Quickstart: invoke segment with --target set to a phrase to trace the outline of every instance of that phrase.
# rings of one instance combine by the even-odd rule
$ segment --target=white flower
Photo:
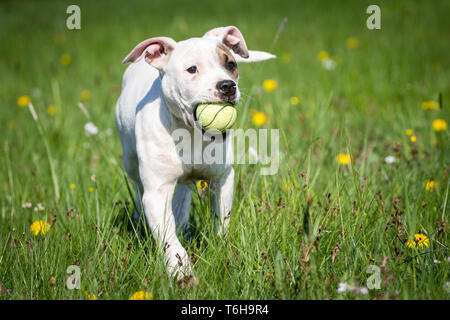
[[[30,202],[26,202],[22,204],[22,208],[31,208],[32,207],[32,203]]]
[[[329,58],[322,61],[322,63],[323,67],[327,70],[334,70],[336,66],[336,62],[333,60]]]
[[[368,293],[368,289],[365,287],[361,287],[359,292],[364,295],[367,295]]]
[[[91,122],[87,122],[84,127],[85,133],[87,136],[94,135],[98,134],[98,128]]]
[[[439,260],[435,259],[432,261],[436,264],[440,263],[439,262]]]
[[[391,164],[395,162],[396,162],[396,158],[393,156],[388,156],[385,158],[385,162],[389,164]]]
[[[40,203],[39,202],[35,208],[34,206],[34,211],[44,211],[45,209],[45,207]]]
[[[338,293],[343,293],[347,290],[348,290],[349,287],[347,283],[345,282],[341,282],[340,281],[339,286],[337,290]]]

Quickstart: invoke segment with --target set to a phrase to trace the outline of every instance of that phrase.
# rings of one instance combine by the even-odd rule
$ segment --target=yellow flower
[[[425,248],[429,247],[430,242],[428,238],[425,234],[415,234],[414,236],[414,240],[410,239],[409,238],[406,245],[410,248],[414,249],[418,248],[416,247],[422,248],[426,247]]]
[[[329,53],[326,51],[320,51],[317,56],[318,60],[323,62],[324,61],[329,59],[330,57]]]
[[[408,129],[405,131],[408,136],[414,135],[413,134],[413,130],[412,129]]]
[[[440,104],[438,102],[432,101],[425,101],[423,102],[422,103],[422,108],[426,110],[439,110],[440,108]]]
[[[72,58],[70,54],[64,53],[66,54],[61,55],[60,60],[60,62],[64,65],[68,65],[72,62]]]
[[[27,107],[29,103],[31,100],[29,96],[25,95],[24,96],[20,96],[17,101],[18,106],[21,107]]]
[[[282,54],[281,58],[282,62],[287,63],[289,63],[292,59],[292,53],[288,52],[286,52]]]
[[[349,37],[346,41],[346,45],[347,47],[352,49],[357,47],[358,45],[358,39],[355,37]]]
[[[426,190],[432,192],[434,188],[438,185],[438,182],[437,182],[433,180],[427,180],[425,186]]]
[[[71,185],[70,183],[70,187],[73,191],[74,190],[76,189],[76,185],[72,183]]]
[[[299,103],[300,99],[298,97],[294,96],[293,95],[290,99],[290,103],[293,105],[297,105]]]
[[[97,300],[97,298],[95,294],[91,294],[87,291],[85,291],[85,298],[88,300]]]
[[[411,142],[414,143],[418,140],[417,139],[416,136],[412,135],[410,139]]]
[[[81,99],[84,100],[89,100],[91,97],[91,92],[88,90],[82,90],[80,94]]]
[[[277,82],[275,80],[271,79],[268,79],[263,82],[263,88],[268,92],[270,92],[276,89],[277,87]]]
[[[265,113],[261,112],[255,112],[253,115],[252,120],[254,124],[258,126],[262,126],[267,120],[267,115]]]
[[[432,126],[435,131],[443,131],[447,130],[447,122],[445,120],[441,119],[436,119],[432,122]]]
[[[56,114],[57,113],[57,109],[56,106],[52,105],[49,105],[47,109],[48,114],[52,116]]]
[[[340,154],[337,156],[337,160],[340,165],[348,165],[350,162],[350,155],[348,154]]]
[[[88,190],[88,191],[92,193],[94,190],[94,188],[93,187],[89,187]]]
[[[30,229],[36,236],[39,234],[43,235],[50,230],[50,224],[45,221],[41,220],[37,221],[36,221],[31,224]]]
[[[135,292],[130,298],[130,300],[152,300],[153,298],[152,294],[146,291],[137,291],[139,292]]]
[[[204,180],[198,180],[196,185],[198,194],[200,195],[204,195],[206,192],[208,188],[208,183]]]

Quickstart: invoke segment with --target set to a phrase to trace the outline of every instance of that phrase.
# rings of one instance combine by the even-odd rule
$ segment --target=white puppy
[[[238,76],[237,62],[252,62],[265,60],[276,57],[268,53],[259,51],[249,51],[241,33],[236,27],[230,26],[212,29],[201,38],[193,38],[178,42],[166,37],[150,38],[138,44],[123,61],[123,63],[134,62],[124,73],[122,91],[116,106],[116,121],[123,150],[123,162],[125,170],[133,182],[136,194],[135,201],[137,212],[142,213],[141,202],[143,206],[146,221],[154,237],[164,251],[169,273],[180,277],[190,273],[190,262],[187,254],[176,235],[176,229],[188,223],[193,181],[200,179],[210,181],[215,197],[214,208],[219,221],[219,233],[224,231],[228,225],[233,193],[234,172],[231,162],[210,163],[190,161],[196,152],[195,148],[206,148],[209,144],[222,143],[227,160],[233,157],[230,147],[232,138],[228,137],[223,141],[211,141],[199,146],[192,142],[192,150],[188,150],[188,154],[180,154],[174,132],[178,129],[185,129],[189,132],[192,140],[202,132],[195,120],[195,108],[201,102],[228,102],[238,104],[240,93],[237,86]],[[177,185],[176,195],[172,195]]]

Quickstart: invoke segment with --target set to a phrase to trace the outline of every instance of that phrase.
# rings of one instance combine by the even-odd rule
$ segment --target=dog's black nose
[[[220,93],[226,96],[233,96],[236,92],[236,84],[234,81],[230,80],[225,80],[217,82],[216,87],[219,92]]]

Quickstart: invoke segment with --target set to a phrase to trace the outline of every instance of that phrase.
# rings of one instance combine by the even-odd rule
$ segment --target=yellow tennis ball
[[[235,108],[231,104],[227,103],[204,103],[198,105],[196,109],[196,117],[199,122],[204,130],[206,131],[211,129],[215,129],[224,132],[228,129],[232,127],[235,122],[237,116],[237,112]]]

